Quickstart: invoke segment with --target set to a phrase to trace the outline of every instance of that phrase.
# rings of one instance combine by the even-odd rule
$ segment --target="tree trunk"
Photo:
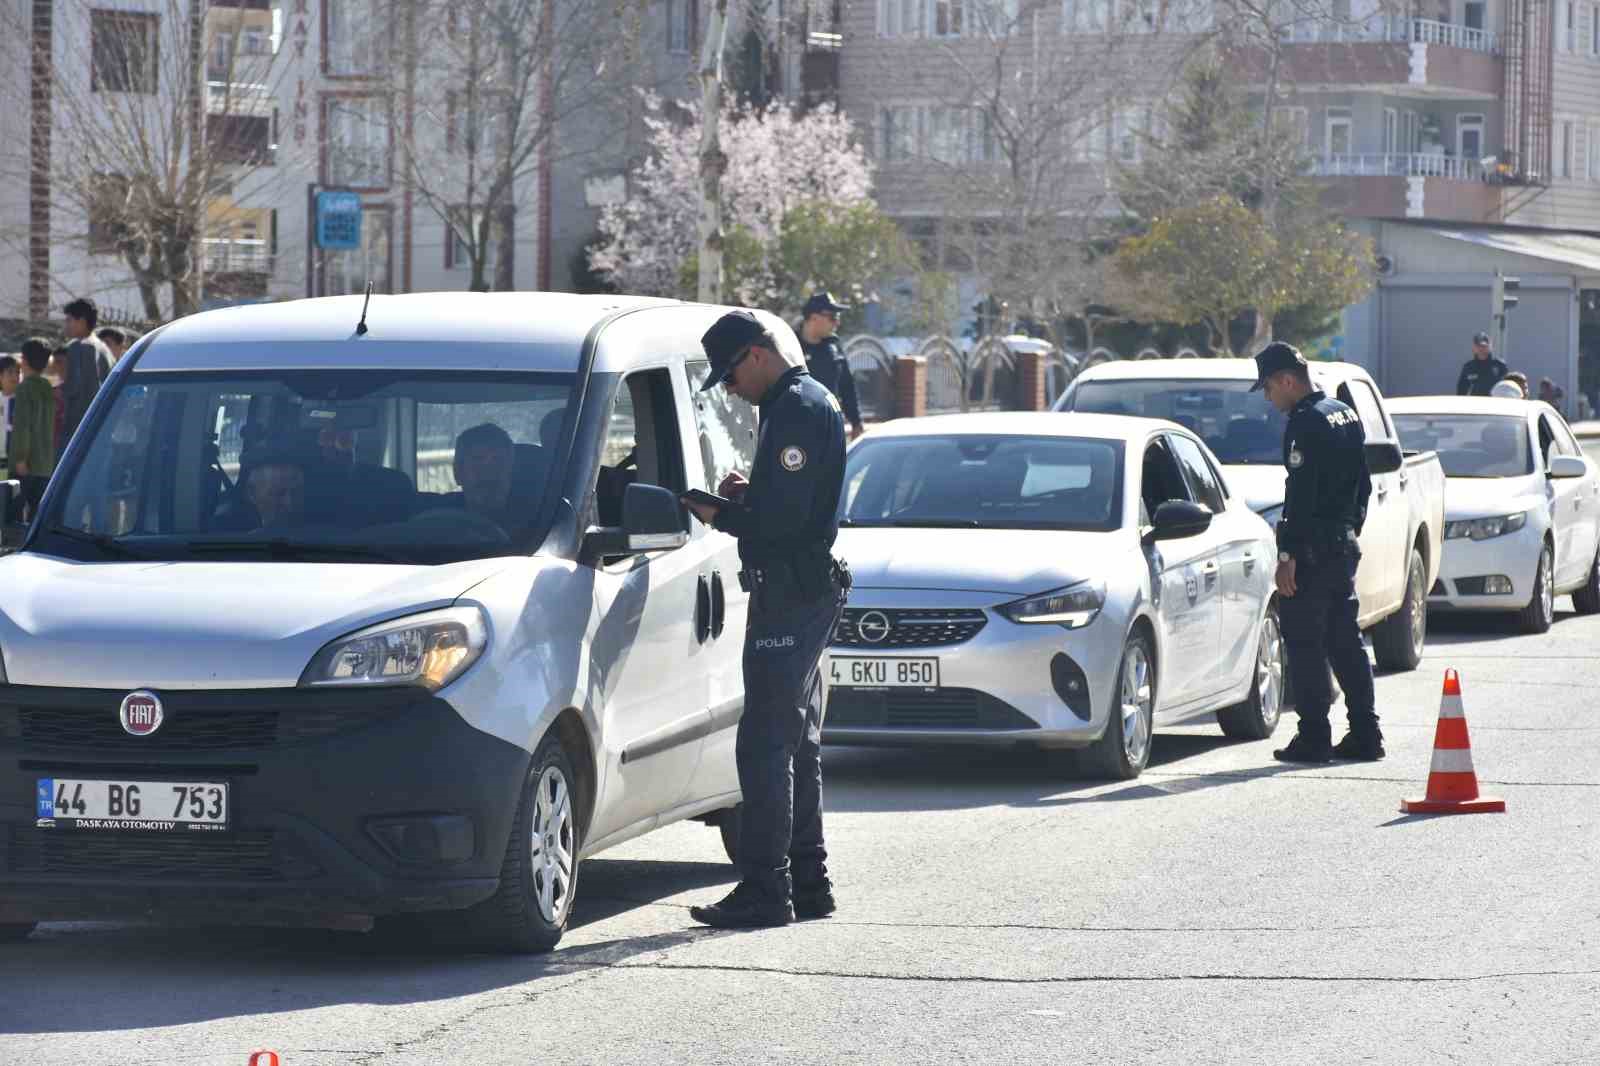
[[[1265,171],[1261,189],[1262,195],[1259,213],[1269,232],[1274,228],[1279,194],[1276,153],[1273,146],[1274,130],[1273,111],[1280,78],[1280,63],[1282,56],[1282,46],[1276,33],[1268,33],[1271,51],[1264,100],[1261,149],[1260,155]],[[1260,308],[1254,308],[1255,321],[1253,333],[1248,345],[1246,354],[1252,356],[1273,340],[1271,315]],[[1224,332],[1224,348],[1231,348],[1231,339]]]
[[[728,163],[720,147],[719,129],[722,106],[723,71],[722,60],[728,26],[727,0],[716,0],[712,7],[703,48],[699,73],[702,95],[702,128],[700,150],[701,200],[700,207],[697,299],[704,303],[721,303],[723,299],[723,245],[721,179]]]
[[[514,273],[515,263],[514,256],[516,207],[509,199],[510,179],[506,183],[508,201],[496,211],[495,239],[498,252],[496,263],[494,287],[495,291],[511,291],[515,289]]]

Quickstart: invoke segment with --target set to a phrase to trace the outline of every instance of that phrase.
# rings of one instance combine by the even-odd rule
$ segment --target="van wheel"
[[[37,923],[33,922],[23,922],[21,923],[0,923],[0,943],[9,943],[18,942],[25,939],[35,930]]]
[[[742,803],[719,813],[717,824],[724,851],[730,863],[737,865],[737,859],[740,819],[742,811]]]
[[[1235,739],[1258,740],[1270,737],[1277,727],[1283,704],[1285,670],[1284,647],[1276,606],[1269,606],[1262,623],[1254,679],[1249,696],[1244,702],[1217,711],[1218,721],[1224,735]]]
[[[468,920],[476,938],[490,947],[511,952],[544,952],[553,949],[562,937],[569,918],[577,886],[579,837],[573,802],[575,776],[570,757],[554,733],[547,734],[532,758],[503,863],[497,894],[468,910]]]
[[[1583,585],[1572,592],[1572,599],[1576,612],[1581,615],[1589,615],[1600,613],[1600,553],[1597,553],[1596,558],[1592,563]]]
[[[1382,669],[1392,671],[1413,671],[1420,663],[1425,645],[1427,608],[1426,570],[1420,552],[1413,548],[1410,553],[1405,590],[1400,608],[1373,628],[1373,646],[1377,665]]]
[[[1138,777],[1148,763],[1153,737],[1153,714],[1157,690],[1157,676],[1154,658],[1148,638],[1137,632],[1130,636],[1123,653],[1114,696],[1115,702],[1109,709],[1109,718],[1102,736],[1093,744],[1079,753],[1080,763],[1087,772],[1096,777],[1114,780],[1128,780]]]
[[[1517,613],[1518,626],[1524,633],[1540,634],[1548,631],[1553,623],[1554,607],[1553,556],[1549,543],[1542,547],[1536,570],[1534,587],[1529,603]]]

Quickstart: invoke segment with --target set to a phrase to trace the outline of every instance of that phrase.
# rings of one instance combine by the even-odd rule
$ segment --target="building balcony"
[[[1442,21],[1417,18],[1387,18],[1374,20],[1361,25],[1317,23],[1298,24],[1290,28],[1283,36],[1291,43],[1344,43],[1377,42],[1438,45],[1495,55],[1501,54],[1500,36],[1493,31]]]
[[[1334,154],[1319,156],[1313,161],[1312,173],[1324,177],[1361,176],[1431,177],[1463,181],[1484,181],[1487,169],[1476,159],[1468,159],[1436,153],[1377,153],[1373,154]]]
[[[1285,33],[1287,44],[1281,53],[1280,84],[1293,84],[1301,91],[1375,90],[1449,99],[1490,101],[1500,98],[1504,91],[1504,64],[1499,33],[1454,23],[1424,19],[1378,19],[1357,26],[1306,22]],[[1259,48],[1238,51],[1233,59],[1253,85],[1262,87],[1267,79],[1268,56]]]
[[[1421,218],[1444,221],[1485,223],[1500,221],[1504,190],[1510,183],[1497,165],[1435,153],[1326,154],[1315,159],[1311,172],[1326,179],[1325,203],[1346,216],[1376,218]]]
[[[267,241],[260,239],[236,238],[208,238],[203,241],[204,268],[207,275],[215,276],[228,275],[257,275],[270,276],[273,269],[273,259]]]
[[[276,106],[276,100],[270,86],[262,83],[218,81],[206,82],[208,114],[218,115],[248,116],[270,118]]]

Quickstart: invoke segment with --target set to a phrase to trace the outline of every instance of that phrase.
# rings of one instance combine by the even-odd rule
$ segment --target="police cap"
[[[829,291],[822,291],[814,294],[808,299],[803,309],[803,314],[808,315],[816,313],[838,313],[849,309],[849,305],[838,303]]]
[[[711,371],[700,391],[706,391],[722,383],[742,351],[752,344],[759,342],[771,347],[774,342],[768,330],[751,311],[740,309],[726,313],[702,336],[702,346],[711,364]]]
[[[1306,371],[1308,365],[1301,353],[1291,345],[1283,342],[1272,342],[1254,356],[1258,372],[1258,378],[1249,391],[1257,391],[1263,389],[1268,378],[1277,373],[1290,370]]]

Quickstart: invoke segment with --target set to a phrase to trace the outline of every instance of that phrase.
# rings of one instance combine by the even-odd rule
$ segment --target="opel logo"
[[[865,642],[875,644],[880,643],[888,638],[891,628],[891,623],[883,612],[874,610],[867,612],[860,616],[857,622],[857,632],[860,639]]]
[[[147,690],[139,690],[126,695],[120,704],[119,719],[124,731],[135,736],[147,736],[157,731],[163,723],[164,717],[163,705],[155,694]]]

